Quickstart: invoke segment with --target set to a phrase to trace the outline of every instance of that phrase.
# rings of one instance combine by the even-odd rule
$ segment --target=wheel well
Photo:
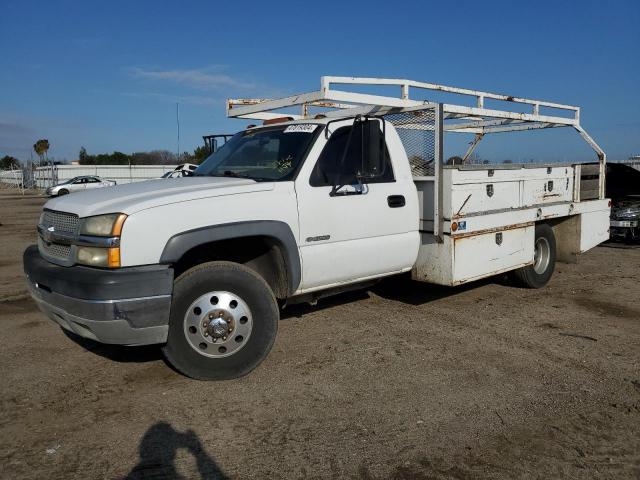
[[[274,238],[265,236],[252,236],[214,241],[196,246],[185,252],[173,266],[175,277],[195,266],[210,261],[223,260],[242,264],[252,269],[262,276],[274,293],[276,298],[283,299],[288,296],[288,275],[281,244]]]

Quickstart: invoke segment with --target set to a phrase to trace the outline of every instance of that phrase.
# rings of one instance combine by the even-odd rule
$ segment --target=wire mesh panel
[[[435,108],[424,109],[390,114],[384,116],[385,120],[390,123],[395,127],[405,149],[411,168],[413,176],[434,176],[435,149]]]

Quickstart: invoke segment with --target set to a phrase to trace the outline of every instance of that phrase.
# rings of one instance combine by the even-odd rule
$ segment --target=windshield
[[[258,181],[283,181],[291,179],[309,146],[319,125],[315,124],[299,124],[254,130],[247,130],[236,134],[219,149],[207,158],[195,171],[194,176],[222,176],[248,178]]]

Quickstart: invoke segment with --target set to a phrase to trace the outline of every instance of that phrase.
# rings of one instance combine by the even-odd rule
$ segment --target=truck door
[[[392,157],[394,151],[381,142],[386,165],[379,177],[366,181],[357,179],[363,160],[363,131],[349,121],[343,127],[327,126],[333,132],[314,162],[311,155],[296,179],[296,193],[298,202],[300,233],[300,248],[303,266],[302,289],[307,290],[347,283],[410,269],[415,261],[419,240],[416,190],[409,174],[398,175],[397,161]],[[348,143],[349,147],[343,161],[343,154]],[[336,185],[343,186],[332,194]],[[354,129],[350,141],[348,135]],[[381,125],[378,120],[369,120]],[[322,134],[319,141],[325,138]]]

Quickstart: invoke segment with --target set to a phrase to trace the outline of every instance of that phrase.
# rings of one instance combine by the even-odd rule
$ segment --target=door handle
[[[406,203],[405,198],[403,195],[391,195],[387,197],[388,205],[391,208],[397,208],[405,206]]]

